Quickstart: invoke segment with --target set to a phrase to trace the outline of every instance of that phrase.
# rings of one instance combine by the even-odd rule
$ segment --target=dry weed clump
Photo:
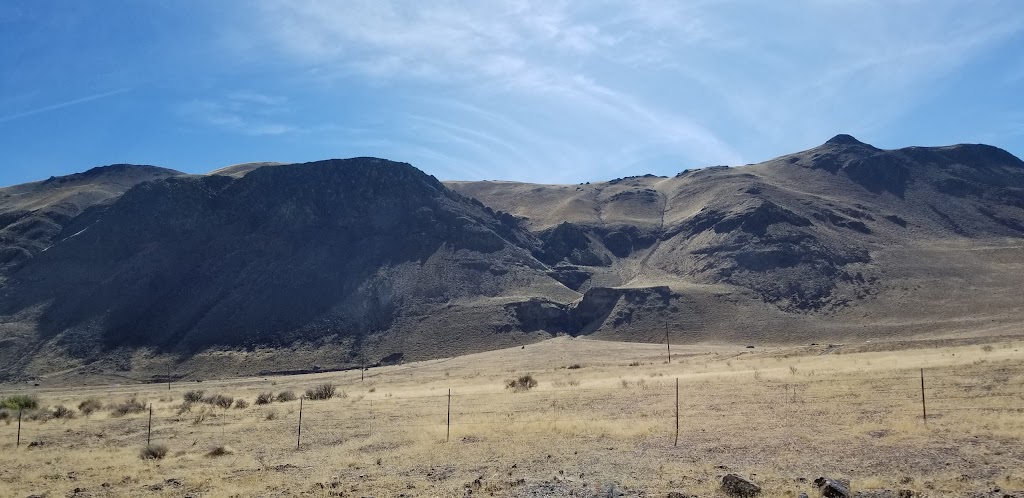
[[[230,446],[226,445],[217,445],[212,448],[205,456],[212,457],[217,457],[231,455],[235,453],[235,452]]]
[[[160,444],[151,444],[140,452],[140,458],[144,460],[157,459],[162,459],[169,453],[169,449],[166,445]]]
[[[239,399],[235,400],[234,408],[239,409],[243,409],[248,408],[249,404],[248,402],[243,399],[239,398]]]
[[[79,403],[78,410],[84,415],[88,416],[95,412],[100,410],[103,406],[102,402],[97,399],[93,398],[89,398]]]
[[[183,397],[185,403],[197,403],[203,401],[203,396],[205,392],[202,390],[192,390],[185,393]]]
[[[278,394],[275,398],[275,402],[285,402],[296,401],[297,397],[294,392],[290,390],[286,390]]]
[[[202,399],[202,402],[208,404],[216,406],[225,409],[229,409],[234,403],[234,398],[226,396],[219,394],[215,394],[209,396]]]
[[[68,408],[63,405],[58,405],[52,412],[52,417],[58,419],[71,419],[75,418],[75,413],[72,409]]]
[[[145,404],[141,402],[136,398],[132,397],[125,401],[108,406],[108,409],[111,410],[111,416],[116,417],[121,417],[130,414],[142,413],[147,409]]]
[[[325,400],[333,398],[336,392],[336,385],[329,383],[324,383],[307,390],[305,393],[305,398],[312,400]]]
[[[262,393],[257,396],[255,402],[256,405],[266,405],[271,403],[274,401],[274,397],[273,393],[267,392],[269,393]]]
[[[533,378],[531,374],[527,374],[517,378],[506,381],[505,385],[506,389],[510,389],[514,392],[525,392],[537,386],[538,382]]]

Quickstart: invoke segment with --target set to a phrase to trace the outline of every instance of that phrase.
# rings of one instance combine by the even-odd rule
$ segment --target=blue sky
[[[9,185],[121,162],[155,164],[196,174],[250,160],[291,162],[368,155],[408,162],[442,179],[498,179],[572,183],[648,173],[669,175],[690,167],[756,162],[818,145],[837,133],[848,133],[882,148],[982,141],[1024,156],[1024,9],[1019,1],[884,0],[695,1],[621,1],[495,0],[491,1],[283,0],[210,1],[188,0],[4,0],[0,10],[0,185]]]

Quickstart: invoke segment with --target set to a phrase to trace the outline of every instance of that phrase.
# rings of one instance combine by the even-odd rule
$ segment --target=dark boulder
[[[753,497],[758,495],[761,491],[760,486],[745,478],[735,474],[726,474],[722,480],[722,490],[727,494],[731,496],[744,497]]]
[[[818,477],[814,482],[821,492],[823,497],[828,498],[849,498],[852,496],[847,485],[839,481],[824,477]]]

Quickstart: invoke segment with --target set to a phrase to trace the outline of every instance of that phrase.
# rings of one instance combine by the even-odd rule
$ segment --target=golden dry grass
[[[525,347],[371,370],[362,382],[359,371],[270,378],[252,378],[174,385],[121,386],[37,390],[43,405],[77,407],[82,400],[96,397],[107,405],[134,397],[153,407],[153,442],[169,446],[170,454],[162,460],[141,460],[138,452],[146,446],[147,413],[113,417],[108,409],[70,419],[23,422],[21,448],[14,448],[15,424],[0,425],[0,495],[71,494],[77,488],[94,496],[464,496],[468,493],[501,496],[596,495],[613,486],[631,496],[662,496],[674,489],[716,497],[720,476],[730,471],[754,476],[769,496],[795,496],[820,475],[852,479],[854,488],[912,489],[931,496],[959,495],[969,491],[1024,488],[1020,443],[1024,430],[1024,356],[1017,341],[895,350],[848,353],[854,348],[822,346],[752,350],[733,346],[676,347],[669,365],[661,345],[616,343],[561,338]],[[339,390],[331,401],[302,401],[302,445],[296,450],[299,401],[254,405],[258,393],[290,390],[299,393],[324,382],[334,382]],[[192,389],[248,400],[250,407],[224,409],[200,403],[183,410],[182,395]],[[528,372],[540,382],[536,388],[518,393],[504,388],[505,381]],[[929,423],[921,418],[919,371],[925,369]],[[675,446],[676,378],[680,394],[680,442]],[[447,443],[448,390],[451,389],[451,433]],[[233,451],[210,457],[211,450],[226,446]],[[44,446],[27,448],[35,440]]]

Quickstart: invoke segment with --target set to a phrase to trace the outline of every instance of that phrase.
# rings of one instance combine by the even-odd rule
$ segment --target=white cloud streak
[[[0,122],[6,122],[34,115],[58,110],[69,107],[106,98],[127,92],[131,90],[129,87],[91,95],[75,99],[16,113],[0,116]]]

